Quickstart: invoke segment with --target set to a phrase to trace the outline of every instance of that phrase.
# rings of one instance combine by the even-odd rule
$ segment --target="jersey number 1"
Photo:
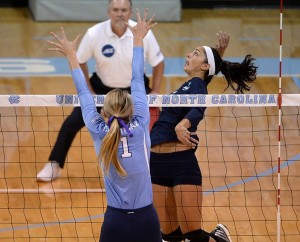
[[[122,146],[123,150],[123,152],[121,156],[123,157],[121,158],[127,158],[132,156],[132,154],[133,153],[129,152],[128,147],[128,141],[127,137],[121,137]]]

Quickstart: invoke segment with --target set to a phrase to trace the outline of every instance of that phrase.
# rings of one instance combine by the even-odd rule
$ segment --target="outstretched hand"
[[[63,27],[61,27],[61,37],[58,37],[54,32],[50,32],[50,33],[57,41],[58,42],[48,41],[50,40],[46,41],[55,47],[51,48],[48,49],[50,50],[59,52],[66,56],[70,55],[71,54],[76,53],[76,50],[79,43],[79,39],[81,35],[78,35],[73,41],[69,41],[67,38]]]
[[[130,29],[134,36],[134,41],[135,45],[141,45],[142,43],[143,38],[145,37],[150,29],[157,24],[157,22],[153,22],[154,16],[155,18],[154,14],[148,21],[147,19],[148,13],[148,9],[145,9],[143,18],[141,18],[140,13],[138,9],[136,9],[137,20],[137,24],[135,26],[131,26],[127,23],[125,23],[129,29]]]
[[[221,57],[223,57],[224,54],[227,47],[229,43],[230,37],[230,35],[224,32],[220,31],[221,32],[217,33],[218,40],[218,44],[217,42],[215,48],[217,50]]]
[[[76,50],[79,43],[79,38],[80,40],[81,35],[78,35],[73,41],[69,41],[67,38],[63,27],[61,27],[61,37],[60,37],[53,32],[50,32],[50,34],[54,37],[57,42],[47,40],[49,41],[46,41],[54,47],[50,48],[49,49],[49,50],[59,52],[67,57],[69,62],[71,66],[71,68],[75,68],[79,66],[76,55]]]

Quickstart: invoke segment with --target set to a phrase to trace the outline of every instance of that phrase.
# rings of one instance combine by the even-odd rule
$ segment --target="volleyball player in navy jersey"
[[[210,233],[203,230],[202,223],[202,176],[195,153],[197,146],[199,140],[196,133],[199,122],[203,119],[206,107],[163,107],[158,119],[154,124],[150,134],[151,140],[150,169],[153,186],[154,198],[154,205],[156,208],[159,216],[162,232],[162,236],[165,241],[178,242],[187,239],[192,242],[227,242],[231,241],[229,230],[222,224],[218,224],[214,230]],[[199,46],[190,53],[187,54],[184,69],[188,76],[188,81],[172,94],[208,94],[207,87],[211,81],[213,76],[221,72],[225,78],[229,87],[230,87],[237,93],[242,93],[251,89],[248,83],[253,82],[256,78],[256,71],[257,67],[253,64],[254,59],[251,55],[247,55],[241,63],[233,63],[223,60],[220,55],[227,48],[226,34],[220,37],[225,39],[225,45],[221,52],[217,49],[206,46]]]
[[[115,89],[107,93],[101,114],[98,113],[92,96],[87,85],[76,56],[76,48],[79,36],[73,41],[68,41],[62,28],[61,38],[52,33],[57,42],[48,41],[54,46],[51,50],[60,52],[66,56],[72,69],[72,75],[79,97],[84,121],[94,141],[96,152],[100,161],[104,176],[107,200],[107,209],[105,214],[100,237],[101,242],[162,242],[158,217],[153,205],[152,188],[149,167],[150,140],[149,131],[150,116],[144,83],[144,66],[143,39],[151,27],[156,24],[152,22],[153,17],[147,21],[147,10],[142,20],[137,10],[137,25],[133,27],[127,25],[134,35],[134,42],[132,68],[131,97],[128,92],[119,89]]]

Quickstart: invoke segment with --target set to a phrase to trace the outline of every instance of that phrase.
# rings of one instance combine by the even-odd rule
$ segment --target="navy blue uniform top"
[[[112,207],[124,209],[135,209],[147,206],[153,203],[152,191],[149,167],[150,147],[149,125],[150,119],[149,108],[144,83],[144,52],[142,47],[134,47],[133,54],[132,70],[131,93],[134,106],[134,114],[133,118],[128,124],[129,130],[133,133],[132,137],[127,133],[125,128],[121,128],[121,141],[118,148],[118,158],[122,166],[127,173],[127,177],[120,177],[113,165],[111,165],[108,174],[104,174],[104,178],[106,190],[107,204]],[[107,133],[109,129],[108,125],[103,118],[97,111],[93,97],[88,88],[82,71],[79,68],[72,71],[73,79],[75,83],[80,101],[84,121],[93,139],[96,153],[99,154],[101,143],[104,137]]]
[[[188,130],[191,132],[195,132],[199,123],[203,118],[206,107],[163,107],[158,120],[154,124],[151,130],[150,137],[151,135],[151,144],[152,146],[166,142],[178,141],[178,139],[175,130],[176,125],[183,119],[185,118],[189,120],[192,126]],[[172,94],[207,94],[207,87],[204,81],[201,78],[195,77],[185,83],[176,91]]]

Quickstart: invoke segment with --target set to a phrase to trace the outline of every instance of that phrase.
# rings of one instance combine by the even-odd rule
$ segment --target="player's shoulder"
[[[189,83],[190,81],[190,84],[192,92],[204,94],[207,94],[207,86],[205,82],[202,78],[196,77],[193,78],[187,82]]]

